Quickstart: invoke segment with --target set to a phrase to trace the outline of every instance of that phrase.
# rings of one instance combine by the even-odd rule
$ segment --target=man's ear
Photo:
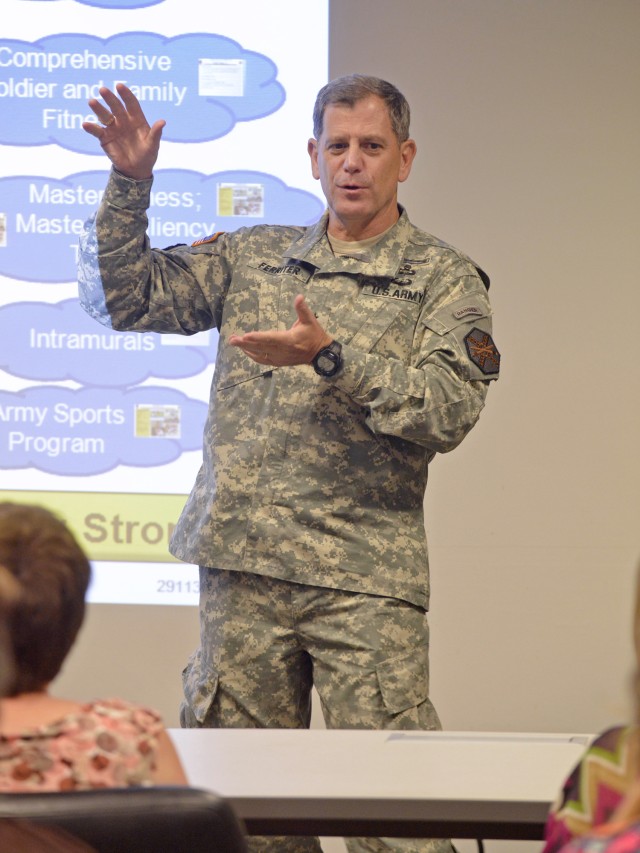
[[[312,174],[315,179],[319,179],[320,176],[318,166],[318,142],[313,138],[309,138],[307,149],[310,157]]]
[[[405,181],[408,177],[410,173],[413,161],[417,153],[417,146],[414,140],[410,138],[401,143],[401,161],[398,178],[399,183]]]

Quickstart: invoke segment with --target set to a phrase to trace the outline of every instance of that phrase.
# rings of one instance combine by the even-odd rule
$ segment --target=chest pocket
[[[364,352],[375,352],[390,358],[396,358],[404,362],[409,360],[419,314],[419,305],[401,300],[382,296],[371,296],[365,289],[348,305],[339,305],[336,310],[327,315],[326,326],[338,340],[347,343]]]
[[[285,330],[293,324],[296,318],[293,302],[296,294],[302,290],[309,277],[309,272],[300,266],[291,264],[276,266],[272,263],[254,261],[245,265],[239,265],[226,297],[222,322],[225,338],[232,334],[242,334],[251,331]],[[224,390],[272,373],[276,368],[256,364],[239,349],[227,345],[221,338],[216,367],[215,385],[218,390]]]

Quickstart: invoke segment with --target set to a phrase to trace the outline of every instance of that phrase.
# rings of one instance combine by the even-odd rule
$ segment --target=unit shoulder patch
[[[486,375],[492,375],[499,372],[500,362],[500,354],[496,347],[490,334],[475,327],[465,336],[464,341],[470,360]]]

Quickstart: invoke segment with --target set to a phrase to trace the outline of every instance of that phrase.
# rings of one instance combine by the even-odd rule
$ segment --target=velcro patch
[[[491,375],[499,372],[500,362],[500,354],[497,349],[490,334],[489,334],[475,327],[465,336],[464,341],[470,360],[486,375]]]
[[[191,245],[191,247],[196,247],[201,245],[215,242],[221,235],[226,232],[219,231],[198,240],[194,241]]]
[[[421,289],[413,289],[409,287],[398,286],[398,281],[394,279],[391,283],[385,281],[378,283],[374,280],[365,281],[362,287],[362,294],[369,296],[382,297],[390,299],[401,300],[414,303],[416,305],[420,305],[424,298],[424,291]]]
[[[453,316],[457,319],[461,319],[467,316],[483,316],[483,310],[477,306],[470,305],[458,309],[453,312]]]

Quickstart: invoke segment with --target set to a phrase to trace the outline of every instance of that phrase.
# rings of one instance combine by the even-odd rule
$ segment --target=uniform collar
[[[325,212],[319,221],[307,229],[290,245],[285,254],[285,258],[315,267],[321,273],[349,273],[394,278],[398,272],[405,254],[412,227],[404,208],[400,207],[400,217],[392,229],[361,258],[336,257],[331,250],[326,237],[329,213]]]

